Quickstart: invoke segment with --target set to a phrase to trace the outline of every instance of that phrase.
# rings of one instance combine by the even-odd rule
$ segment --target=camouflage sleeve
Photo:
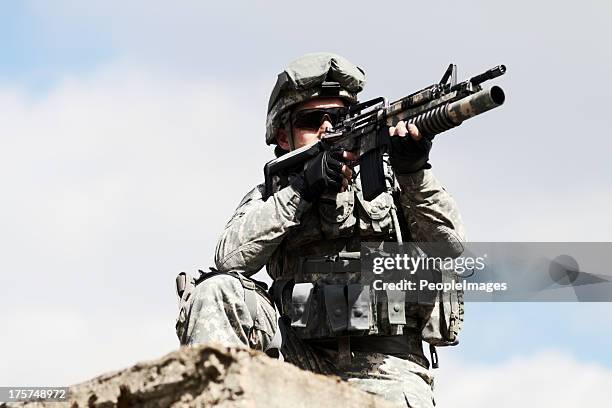
[[[283,188],[265,201],[262,200],[263,185],[259,185],[244,197],[230,220],[225,227],[218,241],[215,256],[216,268],[220,271],[240,270],[248,276],[260,270],[267,262],[291,227],[299,225],[301,216],[312,204],[303,199],[294,187],[290,186]]]
[[[402,189],[401,200],[401,205],[409,224],[412,237],[416,242],[445,242],[450,244],[448,248],[448,256],[459,256],[463,251],[462,242],[466,242],[464,227],[455,201],[429,169],[425,169],[408,175],[396,175]]]

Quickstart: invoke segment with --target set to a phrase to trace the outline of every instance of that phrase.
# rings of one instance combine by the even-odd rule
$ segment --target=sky
[[[66,385],[165,354],[179,346],[173,328],[177,310],[173,279],[179,271],[210,267],[217,237],[243,195],[262,180],[263,165],[273,154],[264,142],[266,102],[279,71],[290,61],[307,52],[328,51],[342,55],[364,68],[368,80],[361,99],[384,95],[392,100],[438,81],[449,63],[457,63],[461,79],[503,63],[509,71],[495,82],[507,92],[504,106],[437,137],[431,155],[433,171],[458,201],[470,241],[612,241],[612,164],[610,160],[612,119],[608,112],[612,56],[606,41],[612,37],[612,4],[595,0],[576,2],[530,1],[342,2],[285,2],[115,1],[57,1],[5,1],[0,16],[0,177],[3,192],[0,207],[0,343],[0,385]],[[439,406],[572,406],[578,402],[600,404],[610,396],[612,315],[609,304],[468,303],[460,346],[440,351],[440,369],[436,371],[436,393]]]

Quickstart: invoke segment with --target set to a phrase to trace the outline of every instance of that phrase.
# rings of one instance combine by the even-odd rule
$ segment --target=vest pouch
[[[303,339],[325,338],[334,337],[347,330],[368,330],[370,325],[370,303],[369,288],[358,284],[330,284],[296,283],[292,289],[291,298],[291,325],[298,336]]]
[[[348,330],[357,331],[369,330],[371,325],[370,318],[371,315],[370,308],[371,303],[370,290],[369,286],[364,286],[360,284],[349,284],[347,292],[349,313],[348,322]]]
[[[331,195],[323,195],[320,200],[318,206],[321,225],[321,230],[326,238],[335,238],[343,236],[348,236],[352,234],[356,219],[353,213],[355,200],[354,191],[347,191]]]
[[[314,283],[296,283],[293,287],[291,295],[291,311],[290,315],[291,319],[291,327],[302,328],[308,327],[307,326],[310,315],[311,303],[313,296]]]
[[[378,195],[375,199],[368,201],[364,199],[361,191],[358,191],[357,197],[365,216],[360,217],[360,229],[363,231],[378,233],[388,232],[391,228],[392,224],[392,218],[390,212],[394,205],[392,195],[385,192]]]
[[[455,290],[443,291],[438,292],[435,303],[430,315],[428,317],[422,330],[422,336],[423,340],[434,346],[451,346],[459,344],[458,335],[462,327],[463,321],[464,309],[463,290]],[[453,280],[457,282],[458,275],[453,271],[441,271],[441,282],[450,284]]]
[[[398,290],[386,290],[387,302],[387,311],[389,323],[392,325],[406,325],[406,292]]]
[[[325,304],[328,320],[331,330],[334,334],[346,330],[348,327],[348,307],[344,292],[345,285],[333,285],[323,285],[323,291]]]
[[[195,282],[195,278],[188,273],[184,272],[180,272],[175,279],[177,297],[178,297],[179,314],[176,320],[175,325],[176,333],[180,341],[182,339],[187,325],[188,307],[189,303],[191,300],[191,296],[196,284]]]

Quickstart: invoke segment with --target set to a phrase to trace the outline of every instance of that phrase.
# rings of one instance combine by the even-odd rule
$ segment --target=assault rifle
[[[450,64],[439,83],[429,86],[389,104],[384,96],[347,107],[346,113],[333,130],[326,132],[318,142],[291,151],[267,163],[264,168],[265,184],[264,200],[271,196],[275,177],[281,177],[288,172],[302,166],[309,159],[334,146],[340,146],[348,151],[358,151],[361,182],[364,198],[369,201],[373,199],[386,189],[383,161],[383,155],[390,152],[391,147],[388,126],[395,126],[400,120],[415,124],[423,136],[429,138],[459,125],[468,119],[502,105],[505,99],[504,90],[497,85],[483,90],[481,83],[505,74],[506,69],[504,65],[500,65],[458,84],[456,64]]]

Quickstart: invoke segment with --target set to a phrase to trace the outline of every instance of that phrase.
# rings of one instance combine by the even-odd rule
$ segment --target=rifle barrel
[[[500,65],[485,72],[474,77],[469,80],[472,84],[476,85],[480,84],[485,81],[493,79],[502,75],[507,71],[505,65]]]

